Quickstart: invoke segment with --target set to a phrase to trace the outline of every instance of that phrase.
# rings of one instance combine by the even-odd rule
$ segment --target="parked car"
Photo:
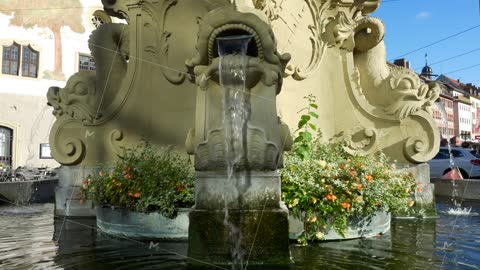
[[[431,178],[440,178],[444,175],[452,170],[452,168],[458,168],[461,174],[464,179],[475,178],[480,178],[480,152],[476,151],[476,150],[458,147],[451,147],[451,154],[452,158],[450,160],[450,155],[448,147],[440,147],[439,153],[431,160],[427,162],[430,166],[430,174]]]

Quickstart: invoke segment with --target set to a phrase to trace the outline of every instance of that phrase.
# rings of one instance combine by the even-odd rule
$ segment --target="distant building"
[[[85,69],[94,70],[95,64],[88,48],[89,35],[99,24],[111,22],[110,17],[103,11],[99,1],[87,0],[74,0],[68,1],[68,8],[62,5],[65,1],[58,1],[58,7],[50,1],[36,1],[34,6],[31,1],[25,0],[0,2],[0,63],[1,67],[0,78],[0,162],[11,167],[26,166],[38,167],[43,166],[54,167],[60,165],[51,158],[49,146],[49,133],[54,121],[51,107],[47,106],[46,94],[50,86],[64,87],[67,78],[77,71]]]

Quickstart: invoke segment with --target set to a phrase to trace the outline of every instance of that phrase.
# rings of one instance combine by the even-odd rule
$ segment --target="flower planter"
[[[144,213],[132,211],[125,209],[120,209],[108,207],[98,207],[96,209],[97,225],[103,232],[114,235],[119,235],[131,238],[142,239],[154,239],[177,240],[186,240],[188,237],[188,231],[189,219],[188,217],[189,209],[179,209],[177,217],[173,219],[167,218],[158,212]]]
[[[375,215],[371,218],[366,217],[356,218],[351,218],[348,222],[348,229],[346,234],[344,238],[333,229],[327,230],[324,236],[324,240],[340,240],[360,238],[367,237],[371,237],[388,232],[390,229],[390,223],[391,217],[390,213],[383,211],[377,211]],[[291,213],[289,216],[289,238],[295,240],[299,238],[303,231],[303,222],[299,219],[294,217]]]

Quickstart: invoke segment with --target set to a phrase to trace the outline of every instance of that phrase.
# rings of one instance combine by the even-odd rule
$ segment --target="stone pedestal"
[[[192,258],[189,262],[194,265],[203,265],[200,260],[219,265],[240,264],[246,265],[247,260],[249,265],[262,264],[286,264],[290,262],[288,222],[288,209],[280,200],[280,178],[276,172],[242,172],[229,179],[227,175],[214,172],[198,172],[196,183],[196,204],[190,215],[188,256]],[[227,204],[228,210],[224,211]]]
[[[95,169],[78,166],[61,166],[58,172],[58,186],[55,191],[55,215],[73,217],[95,217],[95,212],[93,204],[91,201],[87,201],[83,202],[80,189],[83,183],[83,180],[96,171]]]
[[[418,165],[410,167],[405,167],[401,169],[405,171],[413,174],[418,187],[420,188],[415,191],[415,215],[425,218],[428,217],[436,217],[435,196],[435,188],[434,184],[430,183],[430,171],[428,163],[423,163]]]

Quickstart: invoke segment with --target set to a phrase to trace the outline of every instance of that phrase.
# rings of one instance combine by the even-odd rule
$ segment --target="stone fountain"
[[[288,210],[281,201],[280,178],[276,171],[282,164],[282,151],[290,149],[292,141],[288,127],[281,122],[277,114],[276,96],[280,93],[285,66],[291,55],[277,53],[275,39],[268,24],[252,13],[242,13],[231,7],[222,7],[208,13],[202,20],[198,34],[196,56],[186,63],[194,72],[198,89],[197,94],[195,128],[190,130],[187,140],[187,152],[195,155],[196,183],[195,206],[190,215],[189,240],[189,257],[217,263],[234,263],[240,265],[248,261],[252,263],[289,263],[288,238]]]
[[[312,93],[320,99],[318,125],[326,140],[343,141],[350,152],[368,155],[382,151],[401,167],[407,167],[424,183],[423,194],[418,194],[419,202],[432,206],[433,200],[428,168],[424,163],[438,152],[440,137],[431,113],[431,107],[439,95],[439,87],[434,83],[425,83],[410,69],[387,63],[384,39],[385,27],[379,19],[367,16],[380,6],[380,0],[236,0],[102,0],[105,10],[112,16],[125,19],[126,24],[104,24],[92,33],[89,44],[98,69],[94,72],[81,71],[71,77],[64,88],[52,87],[47,96],[57,118],[50,135],[50,144],[53,157],[63,165],[56,195],[56,215],[94,215],[91,204],[80,204],[76,194],[83,178],[94,170],[97,165],[115,160],[123,147],[134,146],[143,138],[156,145],[173,145],[195,156],[196,182],[196,204],[190,216],[189,257],[220,263],[279,263],[288,261],[288,213],[280,198],[280,180],[275,169],[282,167],[282,152],[291,146],[288,124],[293,128],[298,118],[297,111],[303,106],[302,97]],[[221,44],[243,39],[244,56],[240,49],[230,50]]]

